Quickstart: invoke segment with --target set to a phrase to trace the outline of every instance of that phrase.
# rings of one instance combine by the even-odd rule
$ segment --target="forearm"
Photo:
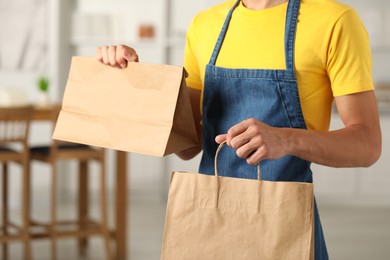
[[[381,152],[381,138],[376,129],[361,125],[352,125],[339,130],[325,132],[297,129],[283,129],[286,142],[286,147],[287,153],[318,164],[333,167],[368,167],[377,161]]]
[[[381,153],[381,133],[378,113],[375,98],[373,91],[359,93],[335,98],[339,114],[344,126],[342,129],[331,131],[319,131],[291,128],[280,128],[270,126],[252,118],[243,121],[230,128],[226,134],[222,134],[216,137],[216,141],[220,143],[225,140],[229,146],[236,150],[236,154],[240,157],[246,160],[248,164],[256,165],[263,160],[273,160],[278,159],[286,155],[293,155],[308,161],[323,165],[334,167],[368,167],[378,160]]]

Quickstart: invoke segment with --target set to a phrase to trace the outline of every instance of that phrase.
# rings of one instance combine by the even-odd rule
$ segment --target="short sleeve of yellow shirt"
[[[308,129],[317,130],[327,130],[329,127],[333,97],[346,95],[371,90],[373,89],[372,74],[372,62],[368,34],[357,13],[350,7],[332,0],[301,0],[301,5],[298,21],[295,44],[294,60],[300,99],[303,113]],[[284,42],[284,32],[287,3],[275,7],[262,10],[249,10],[241,2],[235,10],[216,62],[216,66],[232,68],[285,69]],[[228,12],[236,0],[229,0],[206,10],[194,17],[187,31],[184,66],[189,75],[186,82],[189,87],[203,91],[205,70]]]

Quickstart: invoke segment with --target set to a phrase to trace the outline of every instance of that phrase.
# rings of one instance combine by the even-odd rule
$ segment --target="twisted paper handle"
[[[217,158],[218,156],[220,151],[222,148],[226,143],[226,141],[222,142],[218,147],[215,155],[214,163],[215,171],[215,176],[220,176],[218,175]],[[260,162],[257,166],[257,168],[258,180],[261,181],[261,175],[260,166]]]

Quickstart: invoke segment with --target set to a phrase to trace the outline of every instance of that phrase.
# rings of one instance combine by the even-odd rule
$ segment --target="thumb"
[[[132,49],[133,50],[125,49],[124,48],[124,52],[123,54],[125,55],[123,55],[125,59],[129,62],[138,62],[138,56],[136,52]]]
[[[227,139],[227,134],[223,134],[219,135],[215,137],[215,141],[219,144],[220,144]]]

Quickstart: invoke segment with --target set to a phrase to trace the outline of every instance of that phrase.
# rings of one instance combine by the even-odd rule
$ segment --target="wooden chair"
[[[30,162],[37,161],[43,162],[50,165],[52,178],[51,182],[50,223],[46,226],[50,229],[47,235],[51,240],[52,246],[52,260],[56,260],[56,239],[66,237],[74,237],[79,239],[79,250],[80,254],[84,255],[88,236],[99,235],[103,237],[107,260],[112,258],[110,246],[110,233],[108,227],[106,193],[105,168],[105,150],[85,145],[63,142],[52,140],[51,144],[47,146],[32,147],[30,150]],[[79,178],[78,219],[74,221],[59,222],[57,218],[57,162],[64,160],[77,160],[79,163]],[[88,163],[93,160],[97,161],[100,165],[100,198],[99,196],[101,217],[100,221],[95,221],[89,218],[88,213]],[[57,107],[53,112],[52,120],[54,127],[61,107]],[[77,226],[72,230],[62,231],[58,230],[59,226],[64,227]],[[35,226],[43,224],[32,221],[31,225]],[[77,131],[77,125],[74,130]]]
[[[29,175],[28,171],[29,157],[28,137],[30,121],[32,114],[32,106],[22,106],[20,107],[0,107],[0,163],[3,165],[2,170],[2,221],[3,225],[1,229],[0,241],[3,245],[2,259],[8,259],[8,243],[12,241],[21,240],[24,242],[24,255],[25,259],[31,259],[31,249],[29,231],[29,200],[28,191]],[[8,165],[10,162],[14,162],[22,166],[22,183],[21,187],[22,199],[22,225],[17,225],[9,220],[8,199],[8,176],[9,178]]]

